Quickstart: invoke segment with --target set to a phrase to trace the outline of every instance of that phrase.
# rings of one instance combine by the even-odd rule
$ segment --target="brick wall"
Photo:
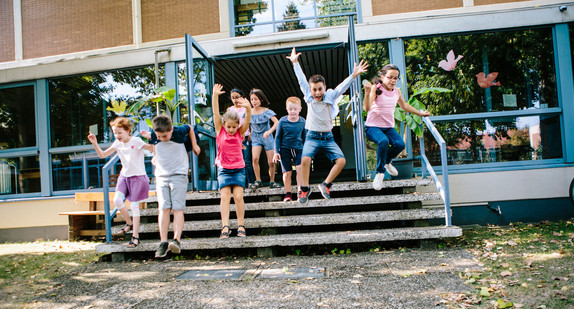
[[[185,32],[192,35],[215,33],[219,33],[219,8],[217,0],[166,0],[162,1],[158,0],[146,0],[141,2],[142,24],[142,36],[143,42],[148,42],[160,40],[184,37]]]
[[[440,9],[463,7],[463,0],[383,0],[371,0],[372,2],[373,16],[391,14],[413,12]]]
[[[528,0],[474,0],[474,6],[485,5],[497,4],[502,3],[517,2],[530,1]]]
[[[132,44],[133,40],[131,0],[108,0],[86,1],[64,0],[22,0],[23,38],[24,59],[111,47]]]
[[[13,4],[13,1],[0,1],[0,62],[15,60],[14,34]]]

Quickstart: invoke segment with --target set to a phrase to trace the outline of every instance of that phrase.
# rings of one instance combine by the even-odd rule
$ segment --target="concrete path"
[[[58,278],[62,285],[50,294],[40,296],[30,305],[34,308],[264,308],[442,308],[437,306],[442,294],[469,290],[457,274],[467,269],[481,269],[470,253],[457,247],[436,250],[408,249],[403,253],[399,250],[338,255],[262,258],[249,258],[178,261],[143,261],[120,263],[98,263],[82,268],[77,273]],[[180,276],[193,279],[182,280]]]

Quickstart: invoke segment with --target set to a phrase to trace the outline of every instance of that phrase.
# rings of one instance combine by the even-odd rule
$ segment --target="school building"
[[[58,213],[88,209],[88,203],[75,201],[76,192],[102,192],[102,167],[109,159],[99,159],[87,139],[88,131],[96,133],[101,146],[109,146],[113,138],[108,121],[123,109],[110,110],[115,102],[134,103],[160,85],[175,88],[179,97],[188,99],[178,112],[178,123],[196,123],[200,131],[202,154],[193,158],[190,189],[210,190],[216,188],[214,137],[211,121],[211,89],[214,83],[224,84],[224,90],[262,88],[279,117],[285,115],[285,98],[302,95],[287,56],[293,47],[304,54],[300,59],[305,75],[323,74],[330,89],[345,79],[357,58],[366,59],[372,65],[362,79],[371,79],[384,64],[393,63],[401,68],[399,86],[407,98],[422,87],[444,87],[453,91],[421,98],[446,144],[454,225],[568,218],[574,216],[574,207],[568,199],[569,184],[574,176],[574,79],[573,74],[574,2],[548,0],[530,1],[494,0],[200,0],[110,0],[88,1],[56,0],[0,0],[0,241],[67,238],[68,219]],[[334,133],[348,160],[340,180],[365,181],[374,167],[373,150],[364,150],[360,111],[353,107],[359,94],[356,85],[340,105],[341,112],[335,123]],[[424,132],[426,153],[437,173],[441,174],[440,154],[431,134]],[[156,106],[147,106],[133,119],[141,129],[156,113]],[[313,167],[317,182],[330,165],[324,158],[316,158]],[[408,157],[416,157],[420,152],[418,139],[408,132]],[[221,101],[222,110],[232,104],[226,94]],[[420,175],[420,163],[414,160],[414,171]],[[150,177],[153,169],[148,161]]]

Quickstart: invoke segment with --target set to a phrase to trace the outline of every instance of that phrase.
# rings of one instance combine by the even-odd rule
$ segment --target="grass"
[[[72,273],[80,267],[98,261],[99,255],[93,249],[93,244],[85,243],[83,248],[79,249],[77,244],[60,241],[48,241],[44,242],[38,242],[15,244],[0,244],[0,307],[9,304],[16,307],[22,306],[40,294],[48,293],[58,287],[53,279],[60,276]],[[16,248],[20,246],[26,249],[33,247],[38,250],[29,250],[25,253],[8,253],[5,247]]]
[[[483,271],[478,272],[468,270],[460,274],[465,283],[474,288],[472,292],[446,295],[442,302],[452,308],[574,308],[574,224],[573,220],[555,222],[543,222],[536,224],[527,224],[519,223],[508,226],[489,226],[464,231],[462,237],[446,244],[450,246],[464,247],[476,257],[483,266]]]

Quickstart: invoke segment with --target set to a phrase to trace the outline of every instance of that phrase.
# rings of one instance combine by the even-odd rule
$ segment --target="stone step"
[[[354,197],[344,198],[321,199],[311,200],[305,205],[301,205],[297,201],[289,202],[280,201],[272,202],[246,203],[246,211],[253,211],[285,210],[292,209],[308,209],[332,207],[338,207],[352,205],[371,205],[395,203],[415,202],[440,199],[439,193],[413,193],[411,194],[381,195],[375,196]],[[184,214],[199,214],[220,213],[220,207],[218,203],[217,205],[197,206],[189,206],[184,209]],[[152,216],[158,216],[158,208],[148,208],[140,210],[141,217]],[[235,204],[230,204],[231,211],[235,211]]]
[[[300,215],[273,217],[266,217],[246,218],[245,225],[247,230],[257,228],[290,227],[332,225],[398,221],[403,220],[419,220],[440,218],[444,218],[444,209],[407,209],[405,210],[371,211],[367,212],[357,212],[335,213],[304,215]],[[221,219],[215,220],[185,221],[183,231],[198,231],[221,230]],[[157,223],[140,224],[140,233],[158,233],[159,228]],[[169,229],[171,232],[173,228],[171,223]],[[234,227],[236,220],[231,220]],[[118,228],[115,232],[120,232]]]
[[[419,186],[428,186],[435,183],[429,178],[415,178],[411,179],[393,180],[383,181],[383,190],[387,188],[414,187]],[[372,182],[343,182],[341,183],[334,183],[331,190],[336,192],[341,191],[370,190],[377,192],[372,187]],[[246,189],[244,193],[244,197],[263,196],[283,195],[285,192],[285,188],[270,188],[264,187],[256,190]],[[202,192],[188,192],[186,195],[186,200],[200,200],[219,199],[220,195],[218,191],[206,191]],[[157,196],[151,196],[143,202],[149,203],[157,203]],[[319,192],[317,185],[312,185],[312,192]],[[293,188],[292,192],[296,192],[295,186]]]
[[[440,227],[417,227],[350,231],[322,233],[281,234],[277,235],[257,236],[249,236],[244,238],[236,237],[221,240],[214,237],[206,238],[184,239],[181,241],[182,250],[194,250],[240,248],[290,247],[295,246],[358,243],[391,241],[432,239],[454,237],[458,237],[462,235],[462,229],[455,226],[448,227],[442,226]],[[159,245],[159,240],[149,241],[143,240],[139,246],[135,248],[128,248],[125,241],[119,242],[104,243],[96,246],[97,252],[104,253],[154,252],[156,251]]]

